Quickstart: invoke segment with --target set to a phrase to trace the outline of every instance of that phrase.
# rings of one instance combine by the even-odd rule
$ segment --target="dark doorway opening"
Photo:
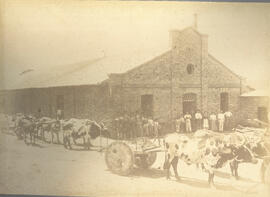
[[[266,107],[258,107],[257,114],[258,112],[258,119],[264,122],[268,122],[268,116],[267,118],[268,111]]]
[[[57,109],[63,110],[64,108],[64,96],[62,95],[57,95],[56,105]]]
[[[142,95],[141,98],[141,108],[142,114],[144,117],[151,118],[153,117],[153,95],[152,95],[146,94],[148,95]]]
[[[183,113],[186,114],[187,112],[191,113],[196,111],[196,94],[194,93],[186,93],[188,94],[184,94],[183,97]]]
[[[220,95],[220,110],[224,112],[228,111],[229,109],[229,94],[226,92],[222,92]]]

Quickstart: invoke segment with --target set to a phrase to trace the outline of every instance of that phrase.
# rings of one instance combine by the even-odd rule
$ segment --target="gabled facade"
[[[190,27],[180,31],[176,30],[170,31],[171,45],[171,49],[157,57],[125,73],[119,74],[111,74],[108,81],[114,106],[118,106],[119,113],[128,112],[126,113],[139,112],[145,115],[162,120],[173,120],[181,114],[188,111],[192,113],[197,109],[203,112],[216,112],[229,110],[237,115],[239,108],[239,97],[241,94],[241,78],[208,53],[208,39],[207,35],[202,35],[194,29]]]

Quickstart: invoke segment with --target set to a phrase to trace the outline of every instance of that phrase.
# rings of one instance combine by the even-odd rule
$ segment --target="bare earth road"
[[[182,180],[178,182],[173,178],[166,181],[164,173],[160,168],[163,165],[164,153],[159,153],[156,163],[149,170],[141,170],[135,169],[133,175],[126,177],[116,175],[108,171],[104,159],[104,154],[93,150],[92,151],[68,150],[64,149],[62,145],[50,144],[38,141],[38,146],[25,145],[23,141],[19,140],[11,133],[0,133],[0,193],[5,194],[24,194],[69,195],[102,196],[184,196],[194,197],[213,196],[217,197],[230,196],[257,196],[268,196],[264,185],[259,182],[259,169],[260,165],[246,164],[240,165],[239,170],[240,180],[231,179],[228,165],[216,173],[215,181],[216,185],[215,189],[208,187],[207,180],[207,174],[198,169],[194,166],[189,166],[180,162],[178,166]],[[98,144],[100,139],[97,139],[93,144]],[[104,145],[107,141],[103,140]]]

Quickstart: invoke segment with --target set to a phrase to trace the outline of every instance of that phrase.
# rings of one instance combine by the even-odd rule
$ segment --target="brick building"
[[[240,112],[241,120],[254,119],[256,119],[260,120],[264,122],[268,122],[268,115],[270,103],[270,99],[269,90],[256,90],[241,95],[240,98]]]
[[[88,118],[93,119],[99,121],[106,117],[106,114],[109,113],[108,104],[108,86],[100,84],[98,85],[81,85],[67,86],[53,87],[31,88],[0,91],[0,113],[3,112],[9,114],[20,113],[37,115],[42,116],[56,117],[57,110],[61,110],[64,118],[70,118],[74,117],[79,118]]]
[[[60,76],[61,83],[55,86],[54,80],[50,80],[44,86],[26,87],[22,89],[4,90],[0,91],[1,111],[8,113],[13,113],[20,112],[36,114],[40,110],[44,116],[56,116],[56,109],[63,109],[65,118],[75,117],[82,118],[102,119],[123,114],[123,112],[140,112],[145,116],[152,117],[164,122],[173,120],[182,113],[194,111],[198,109],[204,112],[232,111],[236,118],[239,113],[240,96],[245,90],[240,77],[208,53],[208,36],[200,33],[194,27],[189,27],[182,30],[174,30],[170,32],[171,44],[171,48],[159,56],[132,69],[124,73],[111,73],[107,79],[105,75],[99,83],[91,83],[87,81],[94,77],[90,74],[97,73],[102,74],[100,70],[87,72],[87,65],[79,72],[66,72],[70,75],[65,77],[66,83]],[[79,84],[70,84],[71,79],[76,77]],[[91,64],[102,61],[100,58],[91,62]],[[92,64],[90,67],[95,68]],[[38,77],[35,77],[31,82]]]
[[[59,66],[52,70],[35,70],[26,74],[18,74],[17,78],[12,80],[13,83],[6,84],[6,88],[0,90],[0,113],[2,112],[10,114],[21,112],[25,114],[31,114],[43,116],[56,117],[56,112],[60,109],[64,118],[70,118],[74,117],[79,118],[89,118],[99,121],[106,117],[110,112],[108,106],[108,85],[105,83],[97,83],[104,80],[108,75],[98,72],[100,68],[95,65],[105,60],[104,56],[90,60],[68,65]],[[98,73],[94,76],[91,76],[91,73]]]
[[[170,32],[171,45],[171,49],[165,52],[159,56],[135,68],[121,74],[110,74],[108,81],[114,99],[115,105],[119,107],[118,111],[125,111],[130,112],[141,111],[144,115],[156,118],[160,120],[173,120],[182,113],[195,111],[197,109],[203,112],[215,112],[231,110],[236,116],[239,112],[239,97],[243,90],[241,77],[236,74],[210,54],[208,52],[208,36],[200,33],[192,27],[181,30],[174,30]]]

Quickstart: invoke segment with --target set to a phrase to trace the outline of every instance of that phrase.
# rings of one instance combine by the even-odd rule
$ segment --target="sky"
[[[270,77],[270,5],[261,3],[257,4],[251,3],[230,3],[162,2],[134,2],[71,0],[1,0],[1,19],[0,34],[1,43],[0,76],[6,84],[18,81],[13,87],[19,84],[21,76],[32,76],[49,80],[49,75],[63,69],[71,69],[75,65],[80,65],[80,62],[91,62],[96,59],[106,59],[105,63],[95,65],[100,67],[96,70],[99,74],[93,73],[92,80],[97,80],[112,72],[123,72],[148,60],[170,49],[169,34],[170,29],[181,29],[194,25],[194,13],[198,15],[198,31],[209,36],[208,51],[233,71],[251,81],[264,84]],[[28,85],[31,86],[31,79]]]

